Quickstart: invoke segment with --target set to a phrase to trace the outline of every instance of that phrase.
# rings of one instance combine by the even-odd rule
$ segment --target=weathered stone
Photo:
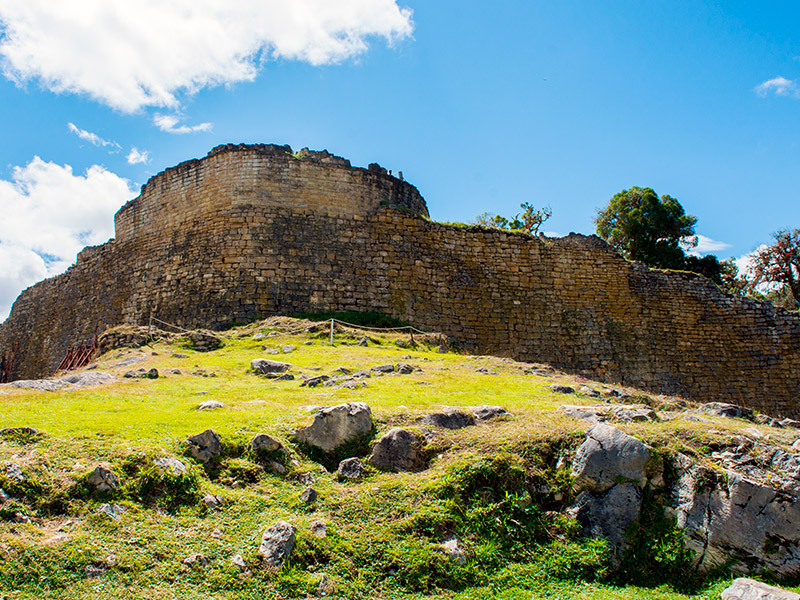
[[[117,380],[112,374],[103,372],[79,372],[81,373],[68,374],[61,377],[61,380],[70,384],[83,387],[113,383]]]
[[[570,386],[559,384],[552,384],[550,387],[551,390],[558,393],[567,394],[571,394],[575,393],[574,388]]]
[[[400,428],[394,428],[382,436],[380,440],[373,446],[372,453],[367,461],[378,468],[395,471],[404,471],[415,472],[423,470],[427,467],[424,449],[424,440],[408,430]]]
[[[301,387],[316,387],[328,381],[330,377],[326,375],[321,375],[305,379],[301,384]]]
[[[779,422],[782,427],[800,429],[800,421],[793,419],[785,418],[779,421]]]
[[[713,416],[733,418],[739,418],[752,419],[753,415],[753,411],[748,408],[732,404],[719,402],[713,402],[700,405],[697,409],[699,412]]]
[[[174,475],[186,475],[187,469],[184,463],[177,459],[172,457],[159,457],[154,459],[154,464],[161,473],[168,473]]]
[[[150,379],[157,379],[159,376],[158,369],[152,368],[148,370],[142,369],[132,370],[125,373],[123,377],[127,378]]]
[[[7,464],[5,471],[7,478],[13,481],[22,482],[26,479],[24,474],[19,464],[11,462]]]
[[[584,490],[599,493],[607,491],[617,483],[630,482],[643,487],[648,480],[648,466],[654,458],[648,446],[639,440],[605,424],[599,423],[594,425],[588,430],[586,439],[576,452],[572,468],[575,490],[580,491]]]
[[[282,443],[277,439],[265,433],[258,433],[253,439],[251,443],[252,450],[255,452],[273,453],[282,449],[283,447]]]
[[[218,508],[222,505],[222,501],[218,496],[211,494],[206,494],[203,498],[203,503],[210,508]]]
[[[262,374],[284,373],[292,367],[289,363],[281,362],[263,358],[256,358],[251,361],[251,368],[252,370]]]
[[[318,493],[313,487],[309,486],[303,490],[300,495],[300,499],[307,504],[313,504],[318,498]]]
[[[762,583],[751,579],[743,578],[738,578],[727,588],[720,593],[721,600],[800,600],[800,594],[795,593]]]
[[[476,420],[473,415],[463,410],[448,407],[436,412],[426,415],[421,420],[422,424],[432,427],[436,427],[455,430],[474,425]]]
[[[290,353],[296,350],[297,346],[295,345],[283,345],[281,349],[284,354],[286,353]]]
[[[10,499],[9,495],[1,488],[0,489],[0,505],[2,505],[9,501]]]
[[[411,365],[404,363],[398,363],[396,368],[396,372],[403,374],[411,374],[415,371],[415,367]]]
[[[119,482],[117,476],[107,467],[99,464],[89,475],[87,478],[88,483],[98,492],[107,492],[116,490],[119,486]]]
[[[442,551],[454,562],[461,567],[467,563],[466,554],[460,541],[457,537],[454,536],[449,539],[442,542],[441,547]]]
[[[393,364],[382,364],[384,365],[379,365],[371,367],[371,371],[375,373],[381,374],[394,372],[395,368]]]
[[[481,406],[475,406],[470,408],[477,420],[482,421],[487,421],[499,418],[511,417],[511,413],[502,407],[493,405],[483,405]]]
[[[97,512],[105,515],[115,521],[119,521],[124,514],[128,512],[127,508],[123,506],[116,504],[107,504],[103,504],[99,507]]]
[[[318,519],[313,521],[309,524],[309,528],[310,532],[313,536],[321,538],[325,538],[327,534],[327,522]]]
[[[353,402],[319,409],[314,416],[312,423],[308,426],[297,430],[295,437],[298,442],[308,445],[324,452],[331,452],[343,445],[365,439],[372,434],[373,426],[370,407],[366,404],[361,402]]]
[[[604,495],[595,495],[585,491],[579,494],[573,506],[568,509],[567,513],[576,519],[581,526],[583,534],[597,538],[606,538],[615,550],[618,559],[625,545],[625,533],[638,517],[642,503],[642,493],[639,487],[632,483],[621,483],[612,486]]]
[[[612,406],[610,409],[610,415],[614,421],[625,423],[634,422],[650,422],[659,420],[654,410],[645,406]]]
[[[266,530],[262,536],[260,545],[257,552],[264,565],[271,568],[280,568],[293,551],[296,539],[296,528],[291,524],[284,520],[280,520],[274,525]]]
[[[363,478],[365,474],[365,467],[360,459],[354,457],[341,460],[337,469],[337,474],[339,478],[348,479],[352,479],[354,480]]]
[[[219,436],[213,430],[209,429],[201,433],[194,435],[188,438],[190,453],[193,457],[203,463],[207,463],[219,456],[221,452],[221,441]]]
[[[225,407],[223,403],[213,400],[203,401],[198,407],[198,410],[212,410],[221,409]]]
[[[183,559],[182,563],[186,566],[190,568],[202,568],[208,566],[210,563],[209,559],[202,553],[192,553]]]

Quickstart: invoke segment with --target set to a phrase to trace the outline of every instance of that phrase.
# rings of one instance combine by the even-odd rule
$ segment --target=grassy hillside
[[[98,358],[96,369],[117,375],[115,384],[50,392],[4,388],[0,399],[0,485],[11,497],[0,505],[0,599],[65,598],[213,598],[217,599],[282,598],[555,598],[716,598],[731,578],[722,573],[707,582],[691,576],[670,523],[648,524],[665,535],[657,540],[646,530],[619,572],[612,571],[605,542],[579,537],[575,523],[557,513],[571,500],[569,473],[558,460],[582,441],[587,424],[559,413],[560,404],[598,404],[586,391],[567,396],[550,389],[555,382],[607,392],[609,387],[568,377],[540,365],[522,364],[507,359],[438,352],[431,346],[398,347],[398,335],[369,333],[366,347],[355,344],[365,333],[339,331],[333,348],[323,327],[308,332],[310,322],[276,318],[226,332],[224,347],[204,354],[181,346],[180,340],[132,349],[116,349]],[[362,482],[342,481],[292,445],[290,433],[310,420],[310,408],[352,401],[363,401],[371,406],[378,436],[395,425],[421,429],[419,417],[441,406],[501,405],[514,416],[455,431],[437,430],[428,444],[430,468],[420,473],[388,473],[370,469]],[[720,418],[715,426],[677,419],[619,426],[665,452],[682,451],[699,458],[743,424]],[[297,546],[289,561],[276,573],[262,567],[256,555],[262,532],[281,518],[297,526]],[[302,388],[300,376],[333,375],[340,368],[356,371],[399,361],[420,368],[410,374],[372,375],[363,389]],[[210,428],[223,438],[221,460],[205,466],[189,458],[186,438]],[[295,381],[278,381],[248,372],[251,359],[259,356],[289,362]],[[118,490],[97,493],[86,481],[90,472],[102,462],[120,477]],[[270,457],[254,455],[249,442],[260,431],[281,439],[289,453]],[[680,410],[680,400],[615,389],[661,411]],[[440,544],[455,534],[463,543],[468,561],[460,566],[443,552]],[[163,474],[153,465],[162,457],[176,457],[189,468],[184,475]],[[158,368],[159,379],[123,379],[126,370]],[[320,497],[309,505],[299,497],[311,480]],[[765,428],[775,443],[788,444],[795,440],[787,433]],[[212,399],[226,405],[218,410],[198,410],[199,404]],[[193,552],[205,555],[208,565],[183,563]],[[313,535],[319,520],[325,524],[326,536]],[[215,495],[221,506],[211,508],[203,499]],[[241,555],[243,566],[230,563],[233,555]],[[11,428],[35,428],[39,433]]]

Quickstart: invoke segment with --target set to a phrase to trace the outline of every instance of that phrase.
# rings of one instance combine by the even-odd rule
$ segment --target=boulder
[[[396,371],[401,374],[411,374],[415,371],[415,367],[411,365],[404,363],[398,363],[397,368],[396,366]]]
[[[296,528],[291,524],[284,520],[280,520],[274,525],[266,530],[262,536],[261,542],[257,552],[264,565],[271,568],[280,568],[284,562],[291,554],[294,548],[296,539]]]
[[[187,469],[184,463],[177,459],[170,457],[159,457],[153,460],[155,466],[162,474],[167,473],[174,475],[183,475],[186,473]]]
[[[148,370],[142,369],[132,370],[125,373],[123,377],[127,378],[150,379],[156,379],[160,376],[156,368],[152,368]]]
[[[721,592],[720,597],[724,600],[800,600],[800,594],[795,593],[762,583],[751,579],[743,578],[738,578],[727,588]]]
[[[65,375],[61,380],[73,385],[80,386],[90,386],[111,383],[117,380],[112,374],[103,372],[82,372]]]
[[[318,410],[314,416],[311,424],[294,432],[297,442],[307,445],[324,452],[329,453],[348,443],[356,442],[372,435],[373,425],[370,406],[362,402],[353,402],[330,407],[325,407]]]
[[[339,464],[337,471],[337,476],[341,479],[354,479],[352,480],[361,479],[365,474],[365,467],[360,459],[354,457],[352,458],[344,459]]]
[[[107,466],[99,465],[90,473],[87,479],[88,483],[98,492],[107,492],[115,490],[119,487],[119,482],[117,477]]]
[[[558,384],[552,384],[550,387],[551,390],[558,393],[567,394],[571,394],[575,393],[574,388],[570,386]]]
[[[318,493],[315,488],[309,486],[300,494],[300,498],[304,503],[309,504],[313,504],[318,498]]]
[[[213,430],[209,429],[201,433],[190,437],[186,441],[189,443],[191,456],[203,463],[207,463],[220,455],[221,451],[221,441],[219,436]]]
[[[630,483],[621,483],[612,486],[604,495],[597,495],[584,491],[579,494],[573,506],[568,509],[567,513],[576,519],[581,526],[583,535],[607,539],[615,551],[615,555],[618,560],[625,546],[625,533],[638,517],[642,503],[642,492],[636,484]]]
[[[648,478],[648,469],[654,457],[648,446],[639,440],[603,423],[599,423],[592,426],[587,432],[586,441],[578,448],[573,462],[572,471],[576,491],[605,492],[617,483],[631,482],[640,487],[644,486]]]
[[[316,387],[328,381],[330,377],[326,375],[318,375],[320,376],[311,377],[306,379],[301,383],[301,387]]]
[[[116,504],[103,504],[98,508],[97,512],[105,515],[115,521],[119,521],[125,513],[129,512],[126,507]]]
[[[206,494],[203,498],[203,502],[210,508],[219,508],[222,504],[220,497],[212,494]]]
[[[425,425],[432,427],[444,428],[453,430],[475,425],[475,419],[473,415],[463,410],[448,407],[436,412],[427,415],[422,418],[421,422]]]
[[[400,428],[394,428],[385,434],[374,446],[368,462],[377,467],[386,470],[416,472],[423,470],[427,467],[424,452],[424,440],[408,430]]]
[[[395,368],[393,364],[384,364],[382,365],[378,365],[371,368],[371,371],[377,373],[381,374],[386,373],[390,373],[395,371]]]
[[[775,488],[768,482],[762,483],[750,479],[733,470],[726,470],[724,476],[696,464],[686,456],[679,455],[674,459],[678,478],[673,490],[672,501],[678,527],[683,530],[687,548],[694,552],[697,566],[703,571],[724,564],[732,558],[740,561],[732,567],[739,572],[748,572],[753,568],[767,571],[782,577],[795,577],[800,575],[800,503],[795,495]]]
[[[708,415],[732,418],[738,418],[753,419],[753,411],[748,408],[732,404],[719,402],[712,402],[698,406],[697,411]]]
[[[480,421],[487,421],[499,418],[509,417],[512,415],[505,408],[494,405],[483,405],[479,406],[469,407],[476,419]]]
[[[210,563],[209,559],[202,553],[192,553],[183,559],[182,563],[186,566],[190,568],[202,568],[208,566]]]
[[[251,360],[251,368],[252,370],[262,374],[284,373],[290,369],[291,365],[288,363],[281,362],[263,358],[259,358]]]
[[[214,410],[224,408],[225,406],[224,404],[218,401],[212,400],[202,402],[198,407],[198,410]]]
[[[251,443],[252,451],[257,452],[272,453],[284,448],[281,442],[275,438],[265,433],[258,433],[253,439]]]

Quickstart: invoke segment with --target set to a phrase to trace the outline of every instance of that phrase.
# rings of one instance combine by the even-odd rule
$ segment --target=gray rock
[[[89,564],[85,567],[84,571],[87,579],[95,579],[100,577],[106,574],[109,569],[104,565]]]
[[[295,379],[294,374],[285,373],[275,378],[276,381],[291,381]]]
[[[203,498],[203,502],[210,508],[219,508],[222,504],[220,497],[212,494],[206,494]]]
[[[625,546],[625,532],[634,522],[638,516],[642,505],[642,493],[639,487],[632,483],[622,483],[614,485],[604,495],[595,495],[585,491],[579,494],[574,505],[568,509],[567,513],[576,519],[581,526],[583,535],[607,539],[615,550],[615,557],[619,559]]]
[[[395,371],[395,368],[393,364],[385,364],[381,365],[378,365],[371,368],[371,371],[379,374],[384,373],[390,373]]]
[[[218,401],[212,400],[202,402],[198,407],[198,410],[214,410],[224,408],[225,406],[224,404]]]
[[[174,475],[186,475],[187,469],[184,463],[177,459],[172,457],[159,457],[154,460],[154,464],[161,473],[168,473]]]
[[[20,465],[16,464],[18,463],[11,462],[6,465],[6,476],[10,479],[17,482],[22,482],[26,479]]]
[[[672,501],[678,527],[683,530],[687,548],[694,552],[697,567],[704,571],[735,559],[741,561],[734,567],[740,571],[748,571],[751,565],[782,577],[797,576],[800,572],[800,503],[795,495],[776,489],[769,484],[753,481],[732,470],[727,470],[723,476],[698,465],[686,456],[678,455],[675,460],[678,478],[673,491]]]
[[[116,381],[116,379],[112,374],[103,372],[83,372],[66,375],[60,379],[72,385],[84,387],[112,383]]]
[[[142,369],[132,370],[125,373],[123,377],[127,378],[150,379],[156,379],[160,376],[156,368],[152,368],[148,370]]]
[[[68,384],[59,379],[53,380],[40,379],[38,380],[18,380],[5,384],[0,384],[0,387],[8,387],[22,389],[32,389],[40,391],[46,391],[53,392],[67,387]]]
[[[316,387],[323,384],[328,381],[330,377],[326,375],[320,375],[306,379],[301,383],[301,387]]]
[[[748,408],[727,403],[715,402],[711,402],[699,406],[696,411],[713,416],[733,418],[738,418],[753,419],[753,411]]]
[[[448,407],[434,413],[429,414],[423,417],[421,421],[424,425],[454,430],[475,425],[475,419],[473,415],[463,410]]]
[[[800,600],[800,595],[796,593],[762,583],[751,579],[743,578],[738,578],[727,588],[721,592],[720,597],[724,600]]]
[[[349,442],[353,442],[371,435],[373,430],[373,425],[370,407],[362,402],[353,402],[330,407],[325,407],[318,410],[309,426],[297,430],[295,437],[298,442],[308,445],[324,452],[330,452]]]
[[[192,553],[183,559],[182,563],[190,568],[202,568],[208,566],[210,563],[209,559],[202,553]]]
[[[654,410],[645,406],[611,406],[610,413],[612,419],[617,422],[627,423],[634,422],[653,422],[659,420]]]
[[[251,443],[252,450],[256,452],[274,453],[283,448],[282,443],[277,439],[265,433],[258,433],[253,439]]]
[[[487,421],[499,418],[511,417],[511,414],[505,408],[494,405],[483,405],[479,406],[469,407],[476,419],[480,421]]]
[[[577,390],[582,394],[594,397],[598,397],[602,394],[597,390],[588,386],[582,386]]]
[[[102,504],[98,509],[98,513],[103,514],[115,521],[119,521],[124,514],[128,512],[126,508],[120,505],[116,504]]]
[[[294,548],[296,539],[296,528],[291,524],[284,520],[280,520],[274,525],[266,530],[262,536],[261,543],[256,554],[261,558],[264,565],[271,568],[280,568],[284,562],[291,554]]]
[[[269,460],[267,466],[274,474],[282,476],[287,473],[287,469],[284,465],[279,462],[274,460]]]
[[[558,410],[567,416],[585,421],[593,424],[608,421],[608,407],[604,406],[589,406],[567,405],[561,405]]]
[[[424,440],[408,430],[400,428],[394,428],[388,432],[373,446],[372,453],[368,460],[369,463],[379,468],[394,471],[418,472],[427,468],[424,451]]]
[[[117,476],[107,466],[99,465],[91,472],[87,479],[88,483],[94,487],[95,491],[100,492],[107,492],[115,490],[119,487],[119,482]]]
[[[325,538],[327,534],[327,525],[325,521],[317,519],[313,521],[309,524],[309,528],[310,532],[313,536],[321,538]]]
[[[242,573],[249,574],[250,572],[242,556],[238,554],[236,554],[230,557],[230,563],[238,568]]]
[[[800,438],[793,443],[791,447],[796,451],[800,451]]]
[[[265,338],[266,337],[264,333],[263,332],[259,332],[259,333],[254,334],[251,339],[254,340],[260,340]]]
[[[0,505],[4,504],[10,500],[10,496],[1,488],[0,489]]]
[[[295,345],[283,345],[281,349],[284,354],[286,353],[290,353],[296,350],[297,346]]]
[[[553,384],[549,386],[551,390],[558,393],[568,394],[572,394],[575,392],[574,388],[566,385],[557,384]]]
[[[358,346],[362,346],[363,347],[368,346],[369,340],[367,337],[362,337],[358,339],[357,344]]]
[[[605,492],[617,483],[631,482],[641,487],[648,481],[648,467],[654,457],[651,453],[649,447],[639,440],[605,424],[599,423],[592,426],[587,432],[587,438],[577,451],[573,462],[572,471],[576,491],[584,490],[598,493]]]
[[[411,365],[404,363],[398,363],[397,368],[396,366],[396,371],[401,374],[411,374],[415,371],[415,367]]]
[[[318,493],[313,487],[309,486],[300,494],[300,499],[307,504],[313,504],[318,498]]]
[[[460,541],[457,537],[454,536],[449,539],[442,542],[441,547],[442,551],[454,562],[461,567],[467,563],[466,554]]]
[[[213,430],[209,429],[201,433],[190,437],[189,436],[188,441],[190,448],[190,454],[196,459],[203,463],[207,463],[220,455],[221,451],[221,439]]]
[[[175,353],[171,354],[172,359],[173,358],[183,359],[188,358],[188,355],[180,353]]]
[[[360,459],[354,457],[352,458],[344,459],[339,464],[337,471],[337,477],[345,479],[352,479],[354,480],[363,478],[365,474],[365,467]]]
[[[281,362],[263,358],[258,358],[251,361],[251,369],[261,374],[284,373],[290,369],[291,365],[288,363]]]
[[[780,421],[780,425],[784,427],[789,428],[800,429],[800,421],[788,418],[785,418]]]

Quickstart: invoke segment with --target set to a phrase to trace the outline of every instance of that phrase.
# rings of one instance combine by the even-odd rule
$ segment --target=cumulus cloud
[[[697,234],[690,239],[692,240],[696,240],[697,244],[682,242],[681,245],[688,254],[696,256],[700,256],[725,250],[731,247],[731,245],[727,243],[715,240],[701,234]]]
[[[136,147],[132,147],[127,157],[127,162],[132,165],[139,164],[146,164],[150,159],[150,151],[139,151]]]
[[[0,0],[0,55],[5,76],[19,83],[37,79],[53,92],[86,94],[121,111],[132,112],[145,106],[178,107],[180,94],[191,94],[204,87],[253,80],[263,62],[270,59],[299,60],[315,65],[337,63],[365,52],[371,37],[385,38],[390,43],[410,36],[413,30],[412,10],[399,7],[395,0],[238,0],[229,3],[216,0],[58,0]]]
[[[755,91],[760,97],[765,97],[772,93],[778,96],[800,98],[800,89],[795,81],[780,76],[775,78],[765,81],[755,87]]]
[[[91,167],[82,175],[74,175],[69,165],[58,165],[36,157],[25,166],[13,168],[11,181],[0,180],[0,205],[5,210],[0,225],[0,320],[7,316],[11,304],[21,290],[46,277],[60,273],[73,263],[77,254],[84,246],[102,243],[113,235],[113,214],[123,204],[135,195],[127,181],[97,165]]]
[[[212,124],[207,122],[191,126],[183,125],[177,126],[180,121],[180,117],[173,115],[168,115],[156,114],[153,118],[153,123],[162,131],[174,134],[184,134],[208,131],[212,130]]]
[[[106,140],[94,133],[83,129],[78,128],[78,127],[70,121],[67,125],[69,131],[73,133],[83,140],[100,147],[106,147],[111,146],[114,152],[121,150],[121,146],[116,142]]]

